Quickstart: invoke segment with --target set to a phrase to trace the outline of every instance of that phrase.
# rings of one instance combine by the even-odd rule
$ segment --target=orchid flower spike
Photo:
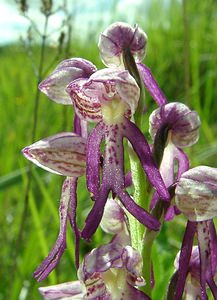
[[[146,52],[147,36],[144,31],[137,26],[132,27],[128,24],[123,22],[115,22],[108,27],[100,36],[98,46],[100,51],[100,55],[103,62],[106,66],[111,67],[116,67],[123,66],[124,62],[123,54],[125,50],[129,49],[135,59],[136,62],[140,62],[144,59]]]
[[[77,197],[76,192],[77,182],[77,178],[85,174],[86,168],[86,139],[73,133],[66,132],[54,135],[39,141],[23,149],[24,156],[32,162],[44,169],[53,173],[67,177],[63,184],[59,210],[60,220],[60,228],[57,240],[52,250],[34,273],[34,277],[39,281],[40,281],[47,277],[49,274],[55,267],[58,263],[66,247],[66,234],[67,220],[69,220],[75,235],[75,248],[76,264],[78,267],[79,247],[79,238],[80,234],[76,224],[76,211]]]
[[[121,69],[127,69],[130,73],[135,79],[140,88],[141,88],[140,82],[143,81],[146,88],[158,105],[162,105],[167,103],[166,97],[164,95],[153,76],[149,68],[142,63],[146,53],[147,37],[146,33],[140,28],[136,25],[133,27],[126,23],[122,22],[116,22],[107,27],[104,32],[100,36],[98,45],[100,53],[101,58],[104,64],[108,67],[117,67]]]
[[[96,71],[96,67],[89,61],[81,58],[72,58],[64,60],[59,64],[58,64],[54,71],[45,79],[39,84],[39,89],[45,94],[52,100],[58,103],[68,105],[73,105],[70,98],[66,91],[67,85],[72,81],[79,78],[87,78]]]
[[[103,214],[104,207],[110,191],[116,194],[128,211],[142,223],[154,230],[158,230],[159,223],[143,209],[137,205],[125,190],[124,181],[124,159],[123,138],[125,137],[129,140],[138,156],[149,179],[153,186],[164,199],[168,199],[169,196],[159,172],[153,160],[149,146],[143,135],[140,131],[128,118],[135,113],[138,102],[140,91],[133,77],[126,71],[109,68],[98,71],[91,75],[89,79],[74,80],[67,89],[72,99],[77,114],[80,118],[88,121],[97,122],[96,126],[89,135],[87,147],[87,180],[88,190],[94,195],[95,203],[87,219],[86,225],[81,235],[88,240],[96,230],[99,224]],[[102,180],[100,180],[100,161],[102,140],[106,141],[103,153],[104,159]]]
[[[200,282],[202,294],[202,300],[207,300],[206,289],[206,283],[208,284],[215,299],[217,299],[217,287],[214,280],[214,277],[216,273],[217,261],[217,241],[216,232],[213,220],[217,215],[216,205],[217,201],[217,169],[205,166],[198,166],[200,167],[193,168],[182,174],[177,184],[175,192],[176,198],[175,197],[176,205],[188,220],[188,224],[182,246],[179,264],[180,266],[180,274],[177,289],[178,300],[181,295],[183,290],[187,272],[189,255],[190,255],[195,233],[197,234],[198,244],[200,255]]]
[[[189,161],[187,155],[183,152],[182,148],[191,146],[197,142],[199,135],[200,120],[198,115],[195,111],[191,111],[185,104],[174,102],[162,106],[159,108],[153,111],[149,118],[149,132],[154,142],[153,147],[153,155],[158,166],[160,166],[160,172],[164,180],[166,187],[170,186],[179,179],[182,173],[188,170],[189,166]],[[174,216],[175,211],[172,205],[167,212],[165,217],[167,221]],[[178,162],[178,168],[175,172],[175,163]],[[155,203],[158,200],[154,199]],[[153,207],[154,203],[152,203]]]

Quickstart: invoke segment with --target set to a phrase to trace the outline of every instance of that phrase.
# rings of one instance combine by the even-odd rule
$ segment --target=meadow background
[[[58,233],[59,224],[58,209],[62,178],[34,167],[30,168],[28,162],[21,154],[22,148],[44,137],[66,130],[71,131],[73,109],[56,104],[37,92],[38,81],[45,77],[60,60],[70,57],[81,57],[91,60],[99,68],[103,67],[98,52],[97,43],[98,37],[108,24],[114,21],[128,21],[132,24],[137,23],[149,35],[145,64],[150,67],[169,101],[179,100],[198,112],[202,122],[199,142],[190,149],[185,149],[191,160],[191,166],[204,165],[216,167],[217,153],[217,109],[216,105],[217,93],[217,0],[198,1],[194,0],[148,1],[143,0],[136,4],[127,0],[127,11],[123,1],[113,1],[109,7],[104,7],[105,1],[98,1],[98,5],[107,10],[107,18],[96,18],[92,10],[86,12],[89,18],[90,29],[84,36],[74,29],[73,22],[77,10],[73,10],[74,1],[68,1],[67,24],[64,28],[65,38],[61,45],[61,52],[56,39],[55,43],[48,37],[42,47],[40,36],[36,40],[32,37],[24,37],[25,44],[20,42],[0,46],[0,243],[0,300],[8,300],[41,299],[37,290],[39,286],[53,284],[76,279],[73,252],[73,236],[69,227],[67,239],[67,248],[58,266],[45,281],[39,284],[32,277],[32,273],[53,246]],[[175,221],[165,224],[154,246],[153,259],[156,281],[156,285],[153,299],[163,299],[169,279],[173,272],[173,261],[180,245],[186,220],[179,216]],[[82,179],[79,184],[79,196],[78,223],[81,228],[90,207],[91,202],[84,187],[86,182]],[[82,242],[82,255],[87,252],[94,246],[104,243],[109,239],[99,229],[91,244]],[[144,126],[143,131],[147,134],[148,113],[156,107],[148,94],[146,97],[147,113],[144,117]],[[88,20],[84,15],[79,22],[84,23]],[[39,75],[35,75],[34,69],[39,70]],[[19,5],[15,4],[19,15]],[[123,10],[119,10],[122,4]]]

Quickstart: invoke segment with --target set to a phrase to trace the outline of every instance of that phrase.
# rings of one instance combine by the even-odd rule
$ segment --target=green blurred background
[[[109,6],[107,1],[90,1],[91,6],[85,7],[85,1],[81,1],[80,6],[73,0],[65,4],[65,15],[61,17],[67,21],[53,40],[49,35],[42,51],[41,37],[36,34],[33,26],[27,35],[23,31],[23,41],[0,46],[0,52],[0,229],[0,299],[22,300],[27,299],[41,299],[37,290],[39,286],[53,284],[76,279],[73,252],[73,236],[69,227],[67,239],[67,248],[56,270],[42,283],[38,284],[32,277],[33,272],[52,247],[57,236],[59,225],[58,209],[61,186],[63,178],[33,167],[31,185],[27,196],[29,165],[21,153],[22,148],[41,138],[66,130],[71,131],[73,109],[56,104],[44,96],[37,93],[37,85],[41,78],[47,75],[58,62],[67,57],[81,57],[91,60],[99,68],[103,67],[99,57],[97,45],[98,35],[113,21],[124,21],[139,25],[148,34],[148,44],[145,64],[150,67],[154,75],[169,101],[179,100],[198,112],[202,122],[199,142],[190,149],[185,149],[191,160],[191,166],[206,165],[216,167],[217,151],[216,135],[217,131],[217,108],[215,102],[217,98],[217,0],[195,1],[180,0],[154,1],[111,1]],[[153,299],[163,299],[169,278],[173,271],[173,260],[180,247],[185,221],[181,216],[165,225],[154,246],[153,255],[156,283]],[[84,179],[79,183],[79,196],[78,223],[81,229],[91,203],[86,191]],[[109,240],[99,229],[91,244],[82,243],[82,255],[92,248]],[[148,95],[146,96],[147,113],[144,117],[144,126],[143,130],[146,134],[148,115],[156,106]],[[34,69],[40,70],[40,61],[42,66],[39,76],[35,75]],[[20,5],[14,2],[18,14],[20,14]],[[62,43],[58,46],[58,35],[62,36]],[[53,26],[48,17],[48,29]],[[87,29],[79,30],[79,24]],[[47,19],[42,14],[42,23]],[[44,56],[43,60],[41,54],[43,50]]]

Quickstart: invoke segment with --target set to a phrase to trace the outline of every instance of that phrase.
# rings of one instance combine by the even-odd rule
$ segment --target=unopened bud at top
[[[126,23],[122,22],[117,22],[112,24],[101,34],[98,45],[99,47],[101,58],[104,64],[109,67],[115,66],[119,67],[123,66],[123,54],[126,50],[131,52],[134,57],[136,62],[141,62],[145,56],[146,50],[147,37],[145,33],[136,25],[133,27]]]

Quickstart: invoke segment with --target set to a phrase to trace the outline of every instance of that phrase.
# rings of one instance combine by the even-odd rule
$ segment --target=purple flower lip
[[[110,68],[98,71],[91,75],[89,79],[79,79],[71,82],[67,88],[67,91],[72,98],[77,115],[83,120],[99,122],[89,135],[87,147],[87,183],[89,192],[93,193],[95,201],[94,205],[86,220],[86,224],[81,234],[84,239],[89,240],[96,230],[101,220],[105,204],[110,191],[117,195],[127,210],[142,223],[154,231],[160,229],[160,223],[143,209],[137,205],[124,189],[124,172],[123,149],[123,138],[127,138],[131,143],[141,162],[150,182],[163,200],[169,200],[170,196],[165,186],[159,171],[154,161],[148,144],[143,135],[137,127],[133,123],[128,120],[129,115],[135,113],[138,103],[140,95],[140,91],[135,81],[128,71],[123,71],[119,69]],[[102,180],[100,180],[100,157],[101,153],[100,146],[103,140],[105,140],[104,159]]]
[[[87,151],[87,180],[88,190],[93,193],[95,200],[94,205],[86,220],[86,224],[81,234],[84,239],[89,240],[96,230],[102,217],[105,204],[110,191],[116,194],[126,209],[140,222],[152,230],[159,230],[161,224],[155,218],[135,203],[128,193],[125,191],[124,182],[124,170],[123,147],[123,138],[126,137],[130,142],[140,160],[144,170],[151,184],[156,190],[163,200],[169,201],[170,196],[165,186],[159,171],[154,162],[149,145],[140,131],[135,125],[125,117],[124,118],[122,124],[108,125],[104,124],[103,121],[99,122],[93,130],[88,138]],[[102,174],[102,183],[100,179],[100,146],[104,138],[105,142],[104,159]]]

